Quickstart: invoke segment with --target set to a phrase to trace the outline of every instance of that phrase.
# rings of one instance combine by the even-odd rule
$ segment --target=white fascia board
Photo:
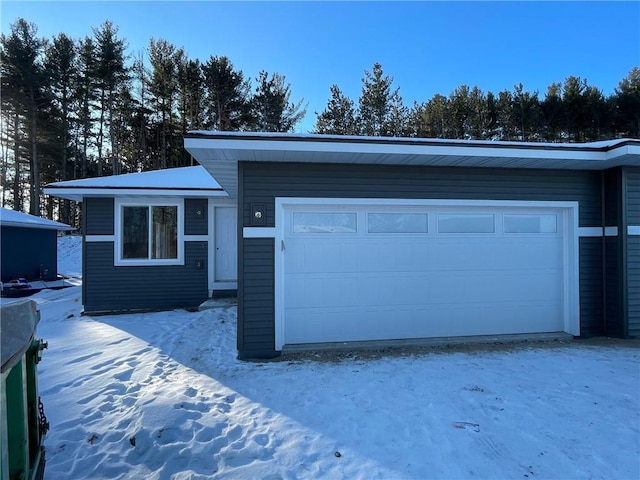
[[[571,160],[603,162],[607,160],[607,152],[601,150],[591,151],[582,149],[577,151],[573,145],[563,148],[559,145],[555,149],[535,148],[535,143],[528,148],[521,148],[516,146],[452,145],[384,143],[364,142],[315,141],[295,140],[281,141],[277,140],[196,138],[186,138],[185,147],[189,151],[198,149],[217,150],[221,158],[227,156],[222,151],[250,152],[254,151],[328,153],[355,154],[370,154],[383,156],[394,155],[404,156],[409,155],[416,155],[428,157],[446,156],[451,157],[512,158],[550,160]]]
[[[51,187],[43,189],[45,194],[61,198],[77,201],[81,201],[85,197],[186,197],[195,198],[227,197],[229,196],[225,191],[205,190],[190,190],[168,189],[153,189],[137,188],[133,189],[121,188],[116,189],[110,188],[59,188]]]

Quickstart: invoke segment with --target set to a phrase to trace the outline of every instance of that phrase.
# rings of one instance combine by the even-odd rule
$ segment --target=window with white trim
[[[428,220],[427,213],[386,213],[368,213],[367,217],[368,221],[368,233],[428,233]]]
[[[337,213],[331,212],[294,212],[292,221],[293,229],[293,233],[357,233],[357,214],[354,212]]]
[[[557,214],[505,214],[503,218],[504,229],[504,233],[557,233]]]
[[[438,213],[437,220],[439,233],[495,233],[495,218],[493,214],[475,213]]]
[[[183,265],[182,232],[182,206],[181,202],[135,203],[127,203],[121,202],[117,204],[116,217],[117,232],[115,245],[116,249],[115,265]]]

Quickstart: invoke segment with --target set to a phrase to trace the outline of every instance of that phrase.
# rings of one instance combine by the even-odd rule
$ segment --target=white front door
[[[280,343],[285,344],[544,332],[566,331],[567,289],[571,261],[567,209],[551,206],[499,206],[406,204],[389,202],[375,205],[349,204],[310,204],[286,205],[282,212],[282,296],[283,301]]]
[[[237,279],[237,207],[215,207],[215,282],[235,282]]]

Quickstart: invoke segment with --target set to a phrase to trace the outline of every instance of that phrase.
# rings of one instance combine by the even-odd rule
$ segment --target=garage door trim
[[[377,206],[408,207],[452,207],[535,208],[548,208],[559,209],[563,215],[562,232],[564,252],[563,279],[565,303],[563,307],[564,331],[576,336],[580,335],[578,238],[578,202],[532,201],[470,200],[414,199],[319,198],[289,197],[276,197],[275,202],[275,236],[274,240],[275,274],[274,291],[275,305],[275,349],[281,350],[285,343],[284,257],[286,251],[285,238],[285,221],[286,209],[293,207],[312,207],[351,206],[359,208]]]

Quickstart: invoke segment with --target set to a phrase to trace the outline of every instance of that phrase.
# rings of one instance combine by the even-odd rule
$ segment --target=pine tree
[[[546,95],[541,104],[541,110],[543,119],[542,123],[544,127],[544,131],[543,135],[546,140],[553,142],[560,141],[562,137],[563,119],[563,103],[561,95],[562,87],[560,83],[553,83],[548,86]]]
[[[71,130],[73,121],[72,114],[75,98],[74,87],[78,77],[77,54],[76,46],[73,40],[63,33],[55,37],[46,51],[45,69],[49,77],[50,91],[55,106],[60,115],[59,122],[59,129],[55,136],[59,141],[59,179],[66,180],[70,179],[69,170],[73,171],[73,167],[69,168]],[[70,200],[62,200],[61,221],[69,224],[71,211]],[[58,180],[54,177],[53,181]]]
[[[358,134],[354,102],[343,94],[337,85],[333,84],[331,88],[331,97],[324,111],[316,115],[316,124],[315,133],[324,134],[347,135],[354,135]]]
[[[249,82],[245,80],[242,72],[234,69],[232,62],[225,56],[217,57],[212,56],[202,67],[206,92],[205,100],[206,122],[207,127],[215,130],[226,131],[236,131],[246,129],[250,122],[250,91],[251,87]]]
[[[44,102],[44,92],[46,88],[46,77],[42,61],[46,40],[37,36],[37,26],[20,18],[11,27],[11,32],[8,37],[3,34],[0,38],[2,49],[2,62],[1,69],[4,85],[8,86],[8,91],[13,97],[13,107],[18,115],[16,123],[16,135],[18,135],[18,128],[24,123],[26,127],[29,149],[27,155],[29,162],[29,187],[30,213],[40,216],[40,164],[38,154],[38,110]],[[14,154],[15,173],[14,182],[14,209],[20,210],[22,206],[20,190],[21,190],[20,159],[22,153],[19,149],[19,140],[16,136]]]
[[[621,80],[612,97],[612,102],[614,110],[614,124],[617,129],[619,135],[634,138],[640,138],[640,67],[634,67],[625,78]]]
[[[268,132],[290,132],[306,113],[306,108],[302,106],[303,100],[294,103],[290,102],[291,90],[290,85],[285,83],[285,76],[275,73],[270,76],[266,71],[261,71],[257,79],[258,85],[251,100],[252,110],[252,130]]]
[[[151,70],[149,82],[149,91],[152,104],[159,117],[159,130],[161,135],[159,149],[159,167],[163,169],[167,168],[171,154],[169,145],[173,134],[172,120],[177,93],[178,58],[184,54],[168,41],[162,39],[156,40],[152,38],[150,42],[149,53],[149,59],[151,66]]]
[[[94,116],[94,103],[97,99],[96,78],[96,47],[92,37],[86,37],[78,43],[78,75],[75,87],[75,95],[77,99],[75,115],[77,119],[76,150],[80,152],[81,165],[80,170],[80,178],[85,178],[95,170],[89,162],[94,158],[89,153],[94,144],[93,129],[96,120]]]
[[[362,79],[362,92],[359,100],[358,113],[358,122],[361,134],[369,136],[382,136],[386,134],[385,129],[392,107],[392,94],[399,91],[391,92],[391,88],[394,78],[384,75],[382,67],[379,63],[374,63],[372,71],[365,70],[365,75]]]
[[[95,78],[97,83],[99,107],[98,133],[96,139],[96,143],[98,158],[98,175],[102,175],[105,147],[111,147],[112,174],[119,174],[119,160],[117,150],[118,146],[115,129],[111,130],[116,104],[119,100],[118,95],[129,81],[128,69],[125,63],[125,40],[117,37],[118,29],[110,21],[106,21],[98,28],[94,29],[94,34],[96,46]]]

